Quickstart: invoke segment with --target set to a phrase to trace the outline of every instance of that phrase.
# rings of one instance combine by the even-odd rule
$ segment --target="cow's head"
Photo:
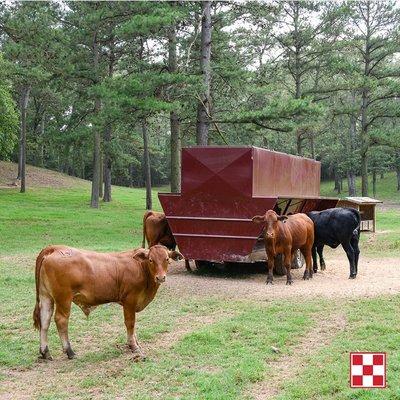
[[[178,260],[184,257],[177,251],[172,251],[168,250],[165,246],[159,245],[155,245],[147,249],[139,249],[134,255],[135,259],[136,258],[142,259],[148,265],[149,271],[155,282],[155,283],[160,284],[165,282],[166,276],[167,271],[170,259]]]
[[[259,224],[263,224],[265,227],[265,236],[270,239],[274,239],[276,237],[276,233],[278,225],[278,222],[281,221],[285,222],[286,221],[288,217],[284,215],[283,216],[279,216],[276,212],[272,210],[268,210],[263,216],[254,216],[252,219],[253,222]]]

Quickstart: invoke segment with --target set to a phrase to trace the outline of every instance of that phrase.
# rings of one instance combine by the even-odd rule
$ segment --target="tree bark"
[[[98,124],[97,124],[93,124],[94,132],[93,166],[92,188],[91,195],[91,208],[99,208],[99,200],[100,172],[100,165],[101,139]],[[99,46],[97,40],[97,32],[95,32],[93,40],[93,66],[96,79],[97,83],[99,79],[98,69],[99,67],[99,57],[100,59]],[[94,114],[96,118],[100,112],[101,104],[100,100],[97,96],[95,99]]]
[[[152,207],[151,176],[151,170],[149,152],[148,139],[147,124],[145,119],[143,119],[142,122],[143,147],[144,174],[145,178],[146,194],[146,209],[151,211]]]
[[[100,152],[100,164],[99,168],[100,172],[99,187],[99,198],[102,198],[103,196],[103,191],[104,173],[103,156],[101,150]]]
[[[211,1],[204,1],[202,4],[202,14],[201,47],[201,54],[200,67],[203,78],[203,82],[204,92],[200,96],[197,112],[197,120],[196,139],[197,145],[208,146],[209,125],[210,125],[209,117],[211,108],[210,105],[211,67],[211,33],[212,29],[211,20]]]
[[[103,202],[110,202],[112,199],[111,175],[112,169],[112,163],[110,153],[110,148],[112,133],[112,129],[111,125],[107,125],[105,129],[104,138],[105,145],[104,158],[104,189]]]
[[[43,112],[40,125],[40,134],[39,153],[39,165],[40,167],[44,167],[44,144],[45,124],[46,114],[47,113]]]
[[[178,193],[181,191],[181,148],[180,125],[178,113],[174,110],[170,112],[170,122],[171,140],[170,144],[171,158],[171,192]],[[168,35],[169,43],[169,72],[173,74],[177,72],[177,53],[176,30],[174,25],[169,31]]]
[[[350,155],[349,153],[350,161],[350,166],[347,173],[348,177],[348,188],[349,196],[356,197],[356,178],[355,174],[354,161],[353,159],[356,146],[356,131],[357,117],[353,114],[351,114],[350,119],[349,135],[350,149]],[[352,91],[352,103],[354,107],[356,104],[356,93]]]
[[[399,165],[396,169],[397,181],[397,191],[400,191],[400,167]]]
[[[348,188],[349,196],[353,197],[356,196],[356,192],[355,177],[354,173],[352,171],[348,171],[347,177],[348,183]]]
[[[372,172],[372,178],[373,192],[373,196],[375,199],[376,195],[376,187],[377,173],[375,169],[375,167]]]
[[[112,188],[111,184],[112,176],[112,164],[111,149],[112,129],[111,122],[105,125],[104,136],[104,189],[103,202],[111,202],[112,198]],[[114,71],[114,66],[116,59],[114,51],[115,43],[114,36],[110,40],[109,56],[108,73],[108,77],[112,79]]]
[[[368,196],[368,160],[367,158],[369,145],[368,128],[368,115],[369,93],[368,87],[364,86],[362,90],[361,120],[361,133],[360,137],[361,147],[361,168],[362,190],[362,196]],[[370,3],[367,1],[366,22],[366,35],[365,39],[364,62],[364,77],[367,78],[370,74],[370,36],[371,36],[370,29]]]
[[[27,85],[22,88],[20,102],[21,118],[20,137],[19,160],[19,178],[21,179],[21,183],[20,192],[23,193],[26,191],[26,133],[27,111],[29,99],[30,91],[31,87]]]

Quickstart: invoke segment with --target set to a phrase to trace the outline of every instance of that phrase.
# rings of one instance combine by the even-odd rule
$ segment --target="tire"
[[[294,256],[292,263],[292,269],[298,269],[303,267],[305,262],[305,260],[300,250],[297,250]]]

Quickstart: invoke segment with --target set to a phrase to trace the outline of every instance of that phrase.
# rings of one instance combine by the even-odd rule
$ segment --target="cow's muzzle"
[[[165,274],[164,276],[156,276],[156,283],[160,284],[165,282],[166,278]]]

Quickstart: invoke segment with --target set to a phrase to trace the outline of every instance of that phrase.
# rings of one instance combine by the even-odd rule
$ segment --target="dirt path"
[[[395,294],[400,293],[400,258],[390,258],[380,259],[361,257],[359,264],[359,273],[355,280],[348,279],[349,273],[349,268],[346,256],[340,249],[326,251],[327,270],[314,275],[313,280],[303,281],[302,276],[305,268],[293,270],[293,276],[294,282],[292,286],[285,286],[286,277],[274,277],[274,285],[265,285],[266,275],[262,270],[254,273],[238,273],[232,274],[228,272],[209,275],[203,275],[196,273],[187,273],[183,265],[175,266],[170,273],[168,279],[168,285],[178,293],[186,292],[191,295],[213,295],[226,298],[264,300],[280,298],[302,297],[346,298],[362,297],[364,298],[373,297],[384,294]]]
[[[315,325],[301,341],[298,345],[293,347],[289,355],[284,355],[277,360],[269,363],[268,374],[262,382],[257,383],[254,387],[250,389],[250,397],[256,400],[260,400],[269,399],[278,394],[284,382],[281,377],[288,377],[292,378],[300,376],[308,360],[324,346],[328,345],[338,332],[344,330],[346,325],[346,320],[343,314],[337,311],[335,314],[330,314],[329,318],[325,318],[319,313],[317,317],[318,319],[314,321]]]

